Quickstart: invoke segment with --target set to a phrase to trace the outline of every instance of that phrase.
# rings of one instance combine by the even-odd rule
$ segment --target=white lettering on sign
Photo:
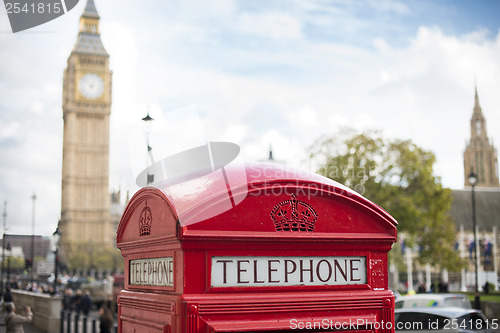
[[[339,257],[341,256],[321,257],[246,257],[222,256],[212,257],[211,276],[211,287],[245,287],[294,286],[305,285],[309,286],[366,284],[367,280],[366,267],[366,257],[360,256]]]
[[[164,257],[160,258],[137,259],[130,261],[129,278],[129,283],[132,285],[155,286],[173,286],[173,257]]]

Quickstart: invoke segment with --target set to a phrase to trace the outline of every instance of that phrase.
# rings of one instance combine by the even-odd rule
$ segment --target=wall
[[[46,332],[56,333],[59,332],[60,314],[62,307],[62,297],[58,296],[50,296],[49,294],[35,293],[27,291],[17,290],[12,290],[13,299],[16,306],[16,312],[21,310],[23,306],[29,305],[32,309],[33,317],[32,325],[37,327]]]

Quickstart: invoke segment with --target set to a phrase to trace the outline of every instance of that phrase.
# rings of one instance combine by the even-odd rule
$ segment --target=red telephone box
[[[206,175],[177,184],[165,184],[141,189],[131,199],[122,217],[117,233],[117,245],[125,259],[125,286],[118,299],[119,332],[290,332],[304,330],[330,332],[339,330],[362,332],[394,332],[394,296],[388,288],[388,265],[387,254],[396,239],[396,221],[380,207],[340,184],[318,175],[288,169],[278,165],[258,163],[227,167]]]

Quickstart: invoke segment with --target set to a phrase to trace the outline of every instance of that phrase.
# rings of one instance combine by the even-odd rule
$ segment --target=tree
[[[23,258],[15,257],[11,257],[10,260],[10,268],[14,271],[18,271],[24,269],[24,267],[25,263]],[[7,270],[9,258],[7,257],[6,256],[4,263],[4,269]]]
[[[448,213],[452,199],[450,190],[443,187],[439,178],[433,172],[435,157],[433,153],[422,149],[409,140],[385,139],[376,131],[357,133],[351,130],[343,130],[338,135],[320,140],[310,156],[311,160],[318,165],[318,173],[346,185],[385,209],[399,222],[398,232],[407,235],[407,241],[410,246],[417,244],[420,250],[419,262],[423,264],[427,263],[452,270],[462,267],[462,263],[453,247],[456,233],[454,225]]]
[[[121,255],[119,250],[115,248],[104,248],[95,244],[92,242],[78,242],[80,243],[73,242],[70,247],[67,247],[67,253],[65,253],[65,262],[69,270],[87,270],[98,269],[110,271],[123,271],[123,258]]]

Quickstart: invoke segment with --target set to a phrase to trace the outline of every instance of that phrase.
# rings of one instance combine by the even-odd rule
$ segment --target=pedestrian
[[[440,293],[447,293],[448,291],[448,284],[444,281],[441,279],[440,278],[438,285],[438,289]]]
[[[425,282],[420,282],[418,286],[417,293],[426,293],[426,287],[424,283]]]
[[[72,300],[72,307],[75,311],[77,315],[79,315],[81,310],[81,303],[82,295],[82,291],[79,289],[73,297]]]
[[[5,294],[3,295],[3,299],[5,303],[12,303],[13,301],[12,295],[10,287],[7,287],[6,290]]]
[[[100,316],[99,315],[100,326],[99,324],[100,329],[100,333],[111,333],[111,330],[113,326],[114,321],[111,312],[107,306],[103,305],[99,310]]]
[[[68,288],[66,288],[64,292],[64,295],[62,299],[63,310],[70,312],[72,311],[72,303],[73,293],[72,289]]]
[[[489,292],[489,286],[490,288],[489,283],[490,282],[486,281],[483,287],[483,290],[485,294],[488,294]]]
[[[13,299],[10,287],[7,286],[6,289],[5,293],[3,295],[3,300],[2,309],[4,313],[5,311],[5,306],[8,304],[13,302]]]
[[[25,306],[26,315],[19,315],[15,313],[15,307],[14,303],[9,303],[5,305],[6,313],[4,321],[6,328],[6,333],[24,333],[24,330],[22,324],[31,322],[33,315],[29,306]]]
[[[87,289],[81,299],[80,306],[81,304],[81,310],[82,310],[85,317],[88,317],[92,304],[92,300],[90,294],[90,293]]]

